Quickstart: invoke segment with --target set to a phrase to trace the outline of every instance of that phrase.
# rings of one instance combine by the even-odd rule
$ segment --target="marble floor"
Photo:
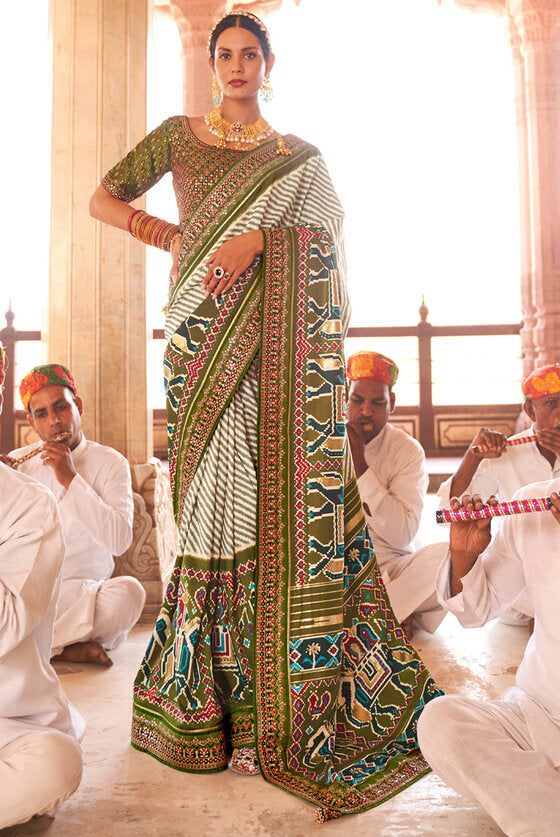
[[[88,837],[95,835],[150,837],[198,837],[220,835],[231,837],[343,837],[414,837],[418,835],[441,835],[457,837],[485,837],[503,833],[478,806],[453,793],[433,773],[371,811],[321,825],[314,822],[314,807],[270,785],[260,777],[240,777],[228,771],[207,776],[180,773],[131,748],[129,738],[131,707],[131,684],[150,632],[150,626],[138,625],[125,644],[111,653],[115,665],[107,670],[85,665],[57,664],[57,669],[69,698],[87,718],[88,728],[84,741],[84,776],[79,790],[57,810],[56,818],[39,817],[24,825],[2,830],[3,837],[45,834],[49,837]],[[528,637],[528,630],[493,622],[483,628],[464,631],[449,614],[435,635],[418,633],[413,642],[437,682],[447,691],[494,698],[512,683]],[[428,532],[433,515],[424,523],[423,532]]]

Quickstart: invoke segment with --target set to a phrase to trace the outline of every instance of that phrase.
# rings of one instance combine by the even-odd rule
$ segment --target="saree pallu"
[[[262,267],[249,272],[223,301],[205,300],[170,338],[165,357],[170,428],[170,466],[177,519],[182,520],[191,485],[237,390],[258,373],[257,525],[255,546],[229,558],[217,575],[206,573],[202,558],[186,554],[179,556],[150,645],[135,684],[133,744],[171,765],[185,770],[208,771],[224,769],[230,747],[255,742],[264,778],[319,806],[319,820],[364,810],[383,801],[423,775],[428,769],[416,745],[416,721],[424,703],[440,693],[394,618],[379,575],[345,441],[344,408],[344,364],[335,252],[330,235],[318,228],[301,226],[268,230]],[[222,589],[211,606],[215,619],[202,625],[204,604],[213,591],[230,585],[230,613],[225,617]],[[230,688],[210,683],[215,674],[210,657],[228,659]],[[201,690],[207,694],[206,704],[192,713]],[[236,699],[248,685],[252,704]],[[237,655],[226,646],[237,639]],[[241,610],[234,613],[236,595]]]

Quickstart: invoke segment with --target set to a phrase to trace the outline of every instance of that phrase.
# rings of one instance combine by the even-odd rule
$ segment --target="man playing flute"
[[[438,775],[461,795],[479,802],[509,837],[558,837],[560,822],[560,593],[560,478],[549,482],[533,484],[518,491],[514,499],[549,496],[553,505],[550,512],[505,517],[494,541],[490,543],[490,519],[451,523],[449,555],[438,572],[437,588],[440,601],[466,627],[482,626],[508,608],[526,584],[535,607],[535,627],[516,675],[516,685],[505,692],[499,700],[488,701],[449,695],[437,698],[425,708],[418,725],[419,741],[424,756]],[[476,495],[462,498],[465,508],[481,508],[482,500]],[[459,501],[453,500],[451,505],[459,508]]]
[[[49,660],[52,635],[64,548],[60,519],[56,502],[50,491],[30,478],[0,462],[0,830],[27,821],[33,816],[51,812],[78,788],[82,772],[82,754],[79,742],[85,727],[84,719],[70,705]],[[0,408],[1,412],[5,356],[0,342]]]
[[[66,548],[53,642],[53,659],[75,662],[90,662],[108,666],[113,664],[107,652],[123,641],[141,614],[145,599],[145,591],[138,580],[130,576],[111,577],[114,567],[113,555],[121,555],[132,542],[133,502],[129,467],[126,459],[112,448],[87,440],[81,429],[82,402],[70,371],[59,363],[35,367],[20,383],[20,394],[28,415],[28,422],[44,443],[42,453],[23,462],[18,469],[49,487],[58,501]],[[29,446],[10,453],[12,459],[21,458],[34,448]],[[65,431],[69,436],[63,441],[53,441]]]
[[[484,497],[493,495],[504,501],[510,500],[519,488],[533,482],[547,481],[560,476],[560,375],[560,364],[553,364],[540,367],[531,372],[522,382],[522,390],[525,401],[522,407],[533,423],[531,432],[526,430],[512,437],[512,442],[531,433],[536,436],[535,441],[517,445],[507,446],[504,434],[488,428],[481,428],[466,452],[457,472],[440,486],[439,494],[441,506],[448,506],[451,497],[478,494]],[[532,620],[534,609],[527,592],[523,591],[513,607],[501,617],[501,621],[516,625],[528,625]],[[480,452],[472,450],[476,445],[486,445],[488,450]]]
[[[435,575],[447,548],[447,543],[438,543],[419,548],[416,538],[420,522],[428,479],[424,452],[420,444],[405,432],[389,423],[389,418],[395,407],[396,398],[393,388],[398,376],[398,367],[393,360],[377,352],[363,351],[351,355],[347,363],[349,390],[347,410],[347,430],[356,475],[370,534],[391,604],[409,639],[417,627],[434,633],[445,614],[435,596]]]

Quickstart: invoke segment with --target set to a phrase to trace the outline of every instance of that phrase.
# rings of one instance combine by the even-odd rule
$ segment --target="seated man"
[[[121,555],[132,542],[133,502],[129,467],[125,458],[112,448],[86,440],[81,430],[82,400],[77,394],[73,378],[66,368],[56,363],[35,368],[21,381],[20,394],[28,413],[28,422],[45,444],[41,454],[29,459],[20,466],[20,470],[48,486],[58,500],[66,548],[53,644],[55,659],[112,665],[107,652],[122,642],[141,614],[145,599],[144,589],[137,579],[126,576],[110,578],[114,568],[113,555]],[[34,445],[11,452],[10,457],[18,458],[31,450]],[[68,434],[66,439],[55,441],[62,434]]]
[[[57,504],[48,489],[0,462],[0,829],[28,821],[32,816],[50,812],[76,790],[80,783],[82,771],[81,749],[78,743],[85,726],[82,717],[71,708],[49,661],[52,633],[64,547]],[[0,343],[0,410],[4,375],[4,352]]]
[[[449,506],[450,498],[466,494],[487,497],[493,495],[504,501],[510,500],[519,488],[533,482],[547,481],[560,476],[560,461],[557,457],[560,452],[560,365],[555,364],[537,368],[523,380],[522,389],[525,400],[523,408],[533,423],[532,430],[516,434],[513,439],[533,434],[537,434],[537,441],[506,447],[506,438],[502,433],[486,428],[479,430],[455,474],[441,485],[438,493],[442,506]],[[526,625],[532,621],[534,609],[527,591],[523,591],[514,605],[501,620],[509,624]],[[489,451],[474,453],[473,447],[480,444],[489,445]]]
[[[433,544],[418,550],[414,541],[419,527],[428,480],[424,452],[420,444],[406,433],[387,422],[395,406],[395,394],[392,389],[398,377],[398,367],[392,360],[376,352],[363,351],[350,356],[347,365],[347,375],[350,386],[347,410],[347,428],[352,457],[370,534],[391,604],[410,640],[415,626],[434,633],[445,615],[435,595],[435,578],[438,567],[447,549],[447,543]]]
[[[480,803],[506,834],[540,837],[558,837],[560,825],[560,619],[560,479],[525,487],[516,493],[515,498],[550,496],[553,502],[552,511],[506,517],[494,540],[490,545],[490,520],[451,523],[450,554],[438,573],[437,585],[440,599],[465,627],[481,626],[511,604],[526,583],[535,605],[535,627],[516,675],[516,686],[507,690],[499,700],[484,701],[448,695],[438,698],[425,707],[418,725],[419,743],[425,757],[435,772],[459,793]],[[466,508],[481,508],[480,498],[464,497]],[[451,506],[460,506],[455,499]]]

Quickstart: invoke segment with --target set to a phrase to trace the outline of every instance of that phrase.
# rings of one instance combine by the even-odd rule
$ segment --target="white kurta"
[[[440,599],[465,627],[481,626],[508,608],[526,584],[535,606],[535,627],[516,675],[516,686],[506,691],[500,701],[483,702],[450,696],[436,700],[421,717],[419,725],[420,744],[433,769],[458,791],[479,801],[508,835],[557,836],[560,822],[560,602],[560,526],[549,512],[506,517],[494,540],[463,579],[463,592],[450,598],[449,583],[450,558],[444,561],[438,574],[437,587]],[[516,493],[514,497],[549,496],[552,491],[560,492],[560,478],[550,482],[527,485]]]
[[[357,479],[362,502],[368,507],[366,520],[389,597],[396,616],[401,621],[414,612],[417,626],[433,632],[442,620],[444,612],[437,603],[435,595],[435,574],[448,545],[444,543],[433,544],[420,549],[416,537],[420,523],[428,480],[424,450],[418,442],[399,428],[386,424],[382,431],[365,446],[365,458],[369,469]]]
[[[65,645],[95,638],[110,649],[121,640],[140,615],[145,596],[139,582],[125,576],[109,580],[114,568],[113,555],[121,555],[132,542],[133,500],[128,461],[114,449],[86,440],[82,433],[81,441],[71,453],[76,474],[67,490],[58,482],[51,467],[43,464],[39,455],[20,465],[21,471],[33,477],[51,489],[58,501],[66,547],[52,653],[58,653]],[[33,445],[11,452],[13,458],[24,455]],[[95,619],[100,619],[104,626],[96,630]]]
[[[44,486],[0,463],[0,829],[26,821],[35,814],[50,811],[76,789],[81,779],[82,757],[78,742],[85,729],[84,719],[69,703],[49,660],[64,547],[58,510],[53,496]]]
[[[482,460],[471,482],[463,493],[479,494],[485,502],[492,494],[504,501],[510,500],[519,489],[530,483],[549,481],[560,476],[560,461],[556,458],[553,467],[540,452],[535,442],[509,447],[501,457]],[[513,610],[529,616],[534,616],[534,605],[531,600],[528,591],[524,589],[514,604]],[[449,507],[452,476],[440,486],[438,493],[440,500],[440,507]],[[531,431],[525,430],[511,438],[521,437],[535,432],[534,424]],[[501,526],[503,518],[499,518],[493,523],[494,531]]]
[[[76,738],[82,737],[85,726],[83,718],[70,707],[56,674],[49,662],[60,570],[64,553],[64,547],[58,511],[52,494],[38,483],[0,463],[0,749],[25,733],[51,728]]]

